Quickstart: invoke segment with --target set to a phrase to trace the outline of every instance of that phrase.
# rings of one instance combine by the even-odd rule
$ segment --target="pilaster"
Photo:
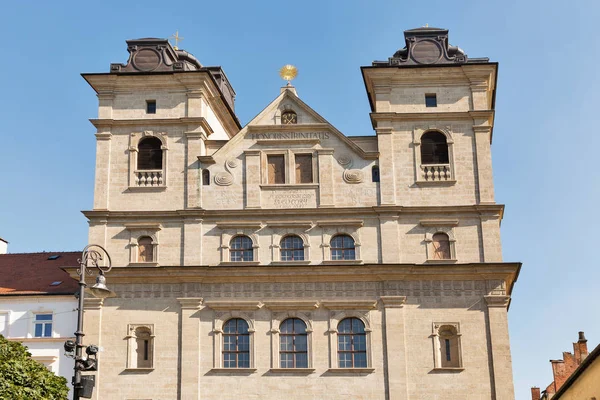
[[[380,296],[383,307],[384,351],[384,378],[387,382],[388,400],[402,399],[403,400],[408,398],[408,381],[405,330],[404,305],[406,301],[406,296]]]
[[[245,153],[246,160],[245,164],[246,168],[246,183],[244,188],[246,208],[261,208],[260,178],[261,174],[261,162],[260,151],[256,150],[246,150]]]
[[[380,128],[376,128],[379,152],[380,182],[379,186],[380,190],[381,205],[396,205],[395,190],[395,178],[393,154],[393,143],[392,128],[390,127]]]
[[[478,200],[479,204],[495,204],[491,154],[491,126],[487,125],[483,126],[473,126],[476,149],[476,156],[477,164],[476,168],[478,180],[478,190],[479,196]]]
[[[179,346],[180,356],[179,376],[180,396],[181,399],[200,399],[200,378],[199,374],[200,366],[200,323],[199,312],[203,302],[203,298],[179,298],[177,299],[181,306],[180,321],[180,340],[181,346]]]
[[[202,132],[198,131],[194,131],[190,132],[186,132],[187,143],[186,150],[186,180],[184,187],[186,191],[185,204],[185,208],[196,208],[201,206],[200,202],[201,174],[200,163],[197,157],[203,153],[203,139],[206,138]]]
[[[381,248],[381,257],[382,263],[400,263],[400,258],[399,239],[398,220],[399,216],[395,213],[391,214],[383,214],[379,216],[380,226],[380,234],[379,241]]]
[[[488,329],[490,341],[490,349],[492,361],[493,377],[495,397],[496,400],[514,400],[514,390],[511,358],[507,316],[507,308],[510,301],[510,296],[504,295],[486,295],[484,298],[487,306],[488,324]]]
[[[334,186],[333,177],[333,150],[329,149],[322,149],[317,151],[318,153],[319,189],[319,194],[318,207],[334,207],[334,194],[333,190]]]
[[[94,189],[94,210],[107,210],[109,207],[109,193],[111,157],[111,136],[110,128],[99,128],[96,134],[97,143],[96,144],[95,186]]]
[[[203,220],[199,218],[185,218],[183,228],[184,228],[183,237],[183,247],[182,251],[184,256],[184,266],[197,266],[202,265],[203,239],[202,241]]]
[[[483,247],[482,252],[482,262],[502,262],[502,255],[500,237],[500,218],[499,214],[485,213],[480,214],[481,234],[482,238],[481,242]]]

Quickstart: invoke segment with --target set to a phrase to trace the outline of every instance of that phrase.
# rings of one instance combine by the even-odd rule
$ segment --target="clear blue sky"
[[[597,236],[599,187],[598,166],[599,58],[597,23],[600,18],[600,1],[424,1],[318,1],[162,2],[148,0],[143,2],[53,2],[34,1],[6,2],[0,7],[0,36],[3,40],[0,68],[0,236],[9,241],[9,252],[20,252],[82,249],[87,242],[87,223],[80,211],[92,208],[95,129],[86,119],[96,117],[97,98],[79,74],[83,72],[108,72],[110,63],[127,61],[125,40],[140,37],[168,37],[178,29],[185,39],[180,46],[191,52],[205,65],[222,65],[237,92],[236,110],[243,125],[279,94],[278,68],[289,62],[300,68],[295,84],[301,98],[347,135],[373,135],[368,116],[369,109],[359,68],[376,60],[384,60],[404,45],[403,30],[427,24],[450,29],[450,42],[463,48],[470,57],[487,57],[500,63],[493,148],[497,202],[507,205],[502,227],[504,259],[525,263],[513,294],[509,319],[517,399],[530,400],[529,386],[546,386],[551,380],[549,359],[558,359],[584,329],[591,349],[600,342],[598,285],[600,269],[592,238]]]

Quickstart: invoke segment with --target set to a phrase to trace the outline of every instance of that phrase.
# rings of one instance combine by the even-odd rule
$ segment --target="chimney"
[[[540,400],[541,395],[540,392],[540,388],[538,387],[532,387],[531,390],[531,399],[534,400]]]
[[[7,252],[8,246],[8,242],[5,240],[1,238],[0,239],[0,254],[6,254]]]
[[[577,342],[573,344],[574,351],[577,364],[578,365],[586,358],[589,353],[588,352],[587,343],[587,339],[586,339],[583,331],[579,331],[579,338]]]

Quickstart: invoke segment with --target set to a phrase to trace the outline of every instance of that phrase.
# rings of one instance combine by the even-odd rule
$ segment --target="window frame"
[[[312,313],[309,311],[305,312],[295,310],[308,310],[315,306],[315,302],[308,301],[288,302],[290,301],[276,302],[267,302],[266,307],[272,310],[271,330],[270,331],[272,337],[271,344],[271,370],[285,372],[309,372],[314,371],[313,364],[313,352],[312,335],[313,331],[312,320]],[[291,318],[299,319],[304,322],[306,326],[307,348],[307,368],[281,368],[280,349],[280,329],[282,322]],[[290,309],[296,309],[293,311],[283,311],[277,312],[277,310]]]
[[[463,364],[461,339],[462,335],[460,331],[460,323],[456,322],[434,322],[432,325],[432,335],[434,354],[434,370],[439,370],[441,371],[446,370],[453,371],[465,369]],[[442,346],[442,338],[446,339],[440,332],[448,327],[454,331],[454,335],[450,336],[452,338],[456,340],[456,348],[457,362],[456,366],[444,366],[445,350]]]
[[[31,336],[34,338],[44,339],[47,338],[51,338],[55,337],[54,332],[54,311],[37,311],[32,313],[33,314],[32,323],[32,332]],[[47,315],[51,316],[49,320],[40,320],[38,321],[37,317],[40,316],[47,316]],[[42,327],[41,335],[39,337],[36,333],[38,324]],[[47,325],[51,326],[50,327],[50,335],[45,335],[47,329]]]
[[[281,321],[279,328],[279,364],[280,368],[309,368],[308,355],[308,335],[307,331],[308,327],[306,323],[302,319],[294,317],[289,317]],[[282,348],[283,338],[291,338],[292,344],[292,350],[283,350]],[[305,350],[298,350],[296,346],[297,339],[304,337],[305,345]],[[287,321],[291,321],[292,325],[292,332],[282,332],[282,326]],[[283,366],[283,355],[291,355],[292,366]],[[298,355],[305,355],[306,359],[306,365],[298,367]],[[296,332],[296,325],[297,321],[304,325],[304,329],[303,333]]]
[[[160,250],[159,232],[163,227],[157,223],[130,223],[125,225],[125,229],[129,231],[130,237],[129,243],[130,257],[129,265],[136,266],[158,266],[160,258],[159,250]],[[153,254],[153,261],[149,262],[140,262],[138,257],[139,253],[138,244],[139,239],[146,236],[152,238]]]
[[[220,247],[221,256],[219,264],[224,265],[257,265],[260,263],[259,259],[260,251],[259,253],[260,246],[259,237],[256,233],[261,227],[260,221],[248,222],[227,222],[217,223],[217,227],[221,230]],[[231,261],[230,252],[231,240],[237,236],[246,236],[250,238],[252,242],[253,257],[253,261]]]
[[[237,234],[230,239],[229,244],[229,260],[232,262],[241,262],[239,263],[254,262],[254,243],[251,237],[247,235],[241,234]],[[245,240],[246,238],[249,243],[249,247],[239,248],[233,248],[233,244],[234,240],[239,239]],[[234,253],[238,253],[241,252],[242,256],[240,260],[234,260],[232,256]],[[244,253],[249,251],[251,255],[250,260],[244,260]]]
[[[453,228],[459,223],[454,221],[445,226],[428,226],[425,231],[425,236],[424,241],[426,253],[426,263],[453,263],[457,262],[456,241],[455,234]],[[438,232],[447,235],[449,243],[450,259],[441,259],[435,258],[436,251],[433,238]],[[423,224],[422,220],[421,224]]]
[[[279,253],[280,255],[279,260],[283,262],[295,262],[302,261],[300,262],[306,261],[305,242],[303,238],[299,235],[291,233],[292,234],[287,234],[282,237],[279,243]],[[301,242],[301,246],[289,248],[283,248],[283,243],[289,240],[293,240],[296,238]],[[302,251],[302,259],[294,259],[293,256],[296,251]],[[284,251],[288,252],[292,252],[292,259],[284,259],[283,254]]]
[[[260,177],[261,186],[265,188],[275,188],[284,186],[293,187],[291,186],[306,187],[317,187],[319,182],[318,165],[318,155],[317,150],[310,148],[295,148],[284,150],[261,150],[261,179]],[[272,156],[284,156],[284,183],[269,183],[268,158]],[[296,165],[295,156],[297,155],[311,156],[311,182],[303,183],[297,182],[296,175]]]
[[[373,372],[372,361],[371,335],[372,331],[370,324],[370,311],[351,310],[353,311],[344,311],[338,312],[331,316],[329,321],[330,347],[330,364],[329,371],[334,372],[352,371],[363,372]],[[366,367],[339,368],[338,341],[339,330],[338,332],[339,323],[346,318],[357,318],[364,324],[366,361]]]
[[[449,127],[445,126],[430,126],[426,127],[420,126],[416,126],[413,131],[414,166],[415,182],[420,185],[452,185],[456,183],[457,179],[455,168],[454,155],[454,146],[453,133]],[[443,134],[446,138],[446,142],[448,149],[448,164],[423,164],[421,154],[421,138],[427,133],[433,131]]]
[[[425,107],[428,108],[436,108],[437,106],[437,94],[435,93],[425,93]],[[432,100],[433,98],[433,102]]]
[[[255,331],[253,318],[254,314],[253,312],[248,313],[236,310],[233,310],[228,312],[216,312],[214,323],[213,334],[214,339],[213,366],[213,370],[234,371],[238,370],[243,371],[255,371],[254,363],[255,361],[254,336]],[[223,336],[224,332],[223,329],[226,322],[235,318],[243,319],[248,324],[249,342],[249,368],[224,368],[224,361],[223,352],[224,344]],[[217,310],[219,307],[210,304],[206,304],[210,307]],[[253,309],[257,307],[255,301],[253,304],[248,306]]]
[[[128,324],[126,337],[127,343],[127,354],[126,369],[131,370],[153,370],[155,367],[155,343],[154,324]],[[138,330],[145,330],[149,333],[148,346],[149,366],[139,367],[137,360],[137,348]]]
[[[331,237],[330,242],[330,251],[331,261],[356,261],[356,242],[352,236],[344,233],[337,233]],[[342,247],[334,247],[333,242],[338,238],[342,238]],[[344,238],[348,238],[352,240],[352,247],[344,247]],[[333,252],[338,250],[342,252],[342,258],[334,258]],[[351,258],[345,258],[344,255],[346,251],[351,251],[354,256]]]
[[[144,132],[134,132],[130,134],[130,139],[128,151],[129,153],[129,178],[128,185],[130,191],[160,191],[166,189],[168,182],[168,149],[167,132],[142,131]],[[149,137],[154,137],[160,140],[162,153],[162,168],[154,170],[138,170],[138,164],[139,146],[140,142]],[[147,184],[150,180],[151,184]]]
[[[223,368],[228,369],[235,369],[250,368],[250,334],[249,329],[250,325],[242,318],[237,317],[233,317],[223,323],[222,346],[221,354],[222,358]],[[235,350],[226,350],[225,348],[228,337],[235,337]],[[242,337],[247,337],[247,350],[238,350],[238,340]],[[235,366],[227,366],[226,363],[231,361],[226,361],[225,358],[229,354],[235,354]],[[247,366],[240,366],[241,362],[239,358],[239,354],[247,354]],[[228,333],[225,328],[233,321],[235,321],[235,333]],[[245,324],[245,332],[239,330],[238,324],[239,325],[240,321]]]
[[[154,99],[147,99],[146,102],[146,114],[156,114],[157,112],[157,101]],[[151,106],[151,104],[153,106],[153,110]]]
[[[366,338],[367,334],[365,330],[365,324],[361,319],[354,317],[346,317],[338,322],[337,331],[337,342],[338,364],[338,368],[367,368],[368,364],[367,361]],[[341,339],[346,337],[350,338],[350,350],[340,350]],[[364,345],[364,350],[355,350],[355,342],[357,337],[363,337]],[[351,358],[351,366],[341,366],[342,361],[341,355],[350,354]],[[364,361],[365,365],[356,366],[355,355],[364,353]],[[340,331],[340,325],[345,321],[350,321],[350,332],[344,332]],[[354,332],[354,321],[358,321],[362,326],[362,331]]]

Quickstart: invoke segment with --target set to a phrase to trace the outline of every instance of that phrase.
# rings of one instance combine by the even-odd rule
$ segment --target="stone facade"
[[[223,91],[226,81],[215,79],[212,67],[176,72],[83,74],[100,98],[99,118],[92,120],[97,129],[95,207],[85,213],[90,222],[89,241],[106,247],[115,267],[107,277],[118,298],[88,303],[85,322],[86,342],[102,345],[95,399],[275,399],[284,394],[288,399],[514,399],[506,309],[521,264],[501,262],[500,224],[504,208],[494,202],[490,147],[493,124],[497,63],[466,61],[466,55],[454,64],[425,64],[419,67],[375,64],[362,69],[376,135],[347,138],[299,98],[290,84],[242,129]],[[282,365],[282,323],[292,317],[306,326],[306,364],[296,369]],[[238,319],[248,324],[248,363],[234,367],[225,363],[226,323]],[[341,321],[352,321],[362,329],[351,366],[344,364],[338,348],[345,339]],[[415,60],[438,47],[447,54],[455,54],[447,42],[432,42],[448,31],[434,30],[418,37],[429,42],[407,50]],[[436,164],[424,159],[428,131],[442,136],[449,160]],[[145,330],[144,367],[131,367],[140,328]],[[154,168],[139,168],[146,154],[141,143],[158,143]],[[236,237],[248,240],[244,255],[237,250]],[[344,250],[336,248],[336,237],[353,244]],[[436,97],[437,107],[425,107],[425,95]],[[287,250],[289,237],[297,241],[296,253]],[[148,113],[147,103],[154,101],[156,113]],[[284,123],[292,113],[295,123]]]

